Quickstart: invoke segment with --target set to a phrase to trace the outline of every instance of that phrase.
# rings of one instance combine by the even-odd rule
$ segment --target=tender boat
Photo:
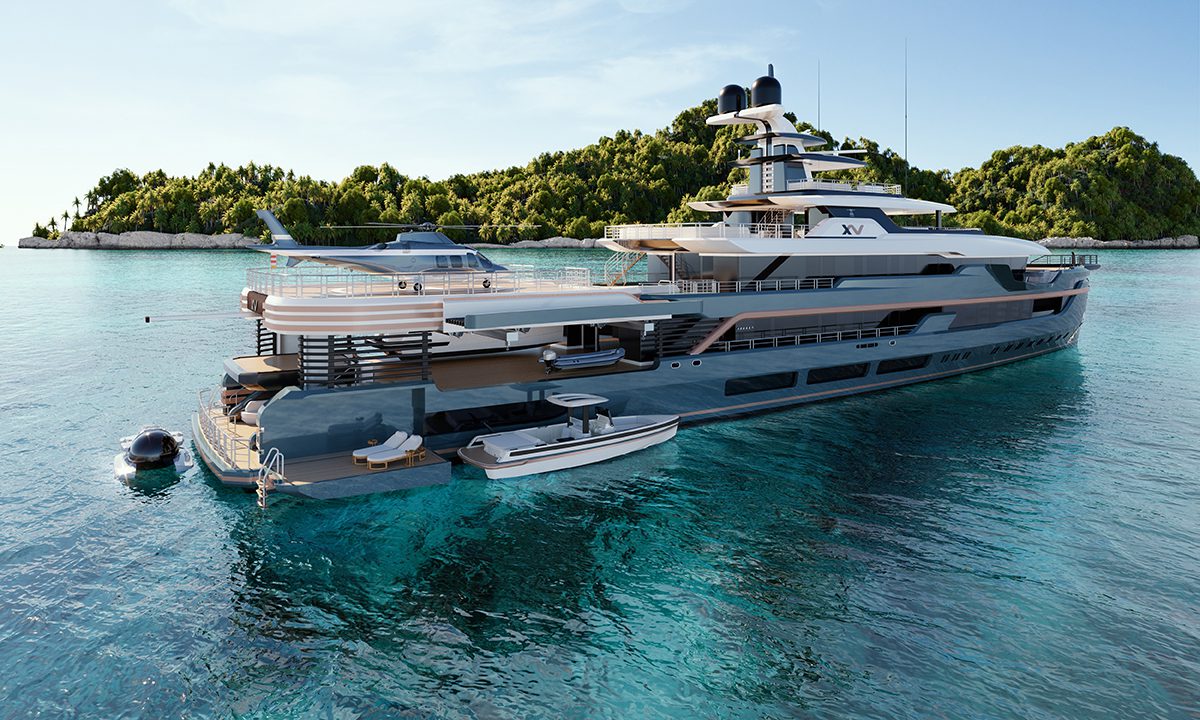
[[[137,435],[125,437],[120,440],[122,451],[114,457],[114,472],[118,479],[128,482],[140,471],[167,468],[171,468],[180,473],[194,466],[193,456],[184,446],[184,439],[182,433],[169,431],[157,426],[145,426]]]
[[[549,349],[544,350],[539,361],[545,365],[548,373],[554,370],[580,369],[610,366],[619,362],[625,357],[625,351],[622,347],[606,350],[561,356]]]
[[[463,461],[480,468],[492,479],[509,478],[581,466],[625,455],[666,441],[675,437],[680,417],[671,415],[611,416],[599,407],[595,418],[591,418],[591,408],[608,402],[607,398],[591,394],[572,393],[550,395],[546,401],[568,409],[567,422],[527,429],[477,436],[466,447],[459,449],[458,454]],[[574,408],[580,408],[580,418],[573,417]]]

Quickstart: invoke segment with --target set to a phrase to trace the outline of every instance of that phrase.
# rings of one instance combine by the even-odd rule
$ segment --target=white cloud
[[[606,120],[646,116],[648,111],[668,106],[676,112],[683,107],[677,101],[690,90],[712,87],[715,92],[732,61],[747,61],[755,58],[755,51],[747,47],[732,45],[700,45],[646,53],[641,55],[621,55],[604,59],[592,64],[574,68],[573,72],[538,76],[514,80],[509,84],[521,97],[522,104],[552,113]]]

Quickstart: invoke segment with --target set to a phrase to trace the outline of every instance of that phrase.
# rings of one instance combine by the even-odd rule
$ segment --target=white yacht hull
[[[521,457],[497,458],[489,454],[473,441],[472,445],[459,451],[460,457],[466,462],[484,470],[489,479],[505,479],[578,467],[619,457],[665,442],[673,438],[678,430],[678,418],[671,416],[642,416],[638,418],[647,421],[645,427],[638,430],[625,431],[609,436],[600,435],[576,442],[542,446]]]

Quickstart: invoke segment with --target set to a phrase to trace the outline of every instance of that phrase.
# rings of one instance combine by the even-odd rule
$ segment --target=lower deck
[[[444,390],[460,390],[502,384],[533,383],[550,379],[563,379],[634,372],[645,369],[648,364],[642,364],[623,359],[607,367],[547,371],[546,366],[540,362],[541,350],[528,350],[468,357],[436,359],[430,366],[431,379],[438,388]],[[564,355],[570,354],[567,350],[553,346],[549,346]]]
[[[427,450],[409,463],[399,459],[382,468],[373,468],[353,462],[352,451],[339,452],[298,458],[286,462],[284,470],[285,481],[275,487],[279,492],[319,499],[330,499],[419,487],[449,481],[449,462],[434,452]],[[193,425],[193,436],[200,456],[210,471],[225,485],[252,489],[256,487],[260,464],[258,451],[237,453],[220,452],[216,449],[230,439],[213,436],[213,424],[200,422],[198,415]],[[259,428],[239,422],[231,422],[222,416],[225,425],[217,426],[218,433],[227,431],[232,437],[248,440]],[[220,415],[219,409],[208,407],[207,412]]]

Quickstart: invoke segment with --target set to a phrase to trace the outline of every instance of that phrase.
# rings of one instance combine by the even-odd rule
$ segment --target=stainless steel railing
[[[198,394],[198,413],[200,429],[207,444],[231,467],[241,469],[252,469],[259,461],[258,452],[252,449],[248,438],[241,437],[233,430],[234,420],[224,414],[224,406],[216,398],[216,390],[202,391]]]
[[[1099,265],[1098,255],[1094,254],[1082,254],[1073,253],[1069,254],[1049,254],[1036,257],[1028,262],[1026,266],[1061,267],[1068,267],[1094,265]]]
[[[911,333],[918,325],[899,326],[818,332],[805,334],[741,339],[715,342],[707,348],[704,352],[725,352],[784,347],[825,342],[833,342],[894,337]]]
[[[837,278],[827,277],[820,278],[784,279],[753,281],[681,280],[672,281],[664,280],[653,283],[640,283],[643,294],[702,294],[804,290],[833,288]]]
[[[737,224],[715,223],[658,223],[650,224],[613,225],[605,227],[605,238],[619,240],[644,240],[682,238],[796,238],[803,237],[809,226],[786,223],[747,223]]]
[[[494,272],[435,272],[375,274],[330,267],[320,268],[252,268],[247,270],[247,289],[267,295],[291,297],[337,297],[342,298],[423,295],[464,295],[591,288],[591,276],[589,268],[569,267],[547,269],[515,264],[509,270]]]
[[[808,180],[792,181],[787,184],[787,190],[831,190],[902,195],[902,187],[898,184],[891,184],[867,182],[810,179]]]

